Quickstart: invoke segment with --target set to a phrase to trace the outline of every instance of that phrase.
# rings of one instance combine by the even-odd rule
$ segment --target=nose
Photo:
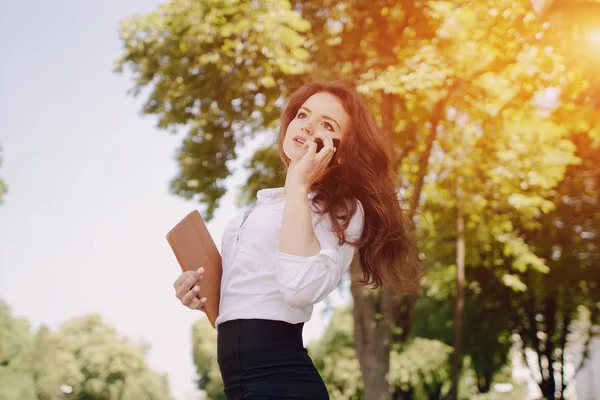
[[[301,130],[305,132],[306,134],[311,135],[313,134],[313,130],[311,125],[308,122],[301,127]]]

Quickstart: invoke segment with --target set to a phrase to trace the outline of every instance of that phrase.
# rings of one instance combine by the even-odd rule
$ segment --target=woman
[[[403,290],[414,289],[423,274],[407,232],[407,223],[399,205],[388,142],[378,131],[366,107],[353,86],[343,83],[310,83],[291,94],[283,113],[278,139],[279,154],[287,169],[284,188],[259,190],[257,205],[229,223],[224,234],[222,244],[223,275],[221,285],[220,313],[216,323],[218,334],[218,360],[228,399],[328,399],[326,388],[302,344],[302,325],[310,319],[314,304],[320,301],[336,288],[341,276],[347,272],[355,252],[359,251],[364,283],[378,287],[384,284]],[[175,281],[176,296],[190,309],[202,310],[206,299],[199,295],[203,269],[185,272]],[[324,146],[318,153],[315,139],[322,139]],[[339,148],[335,149],[333,139],[339,140]]]

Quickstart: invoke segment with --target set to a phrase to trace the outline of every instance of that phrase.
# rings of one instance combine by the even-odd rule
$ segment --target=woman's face
[[[321,92],[313,95],[302,105],[296,114],[295,118],[291,121],[287,127],[283,145],[283,149],[287,157],[292,161],[299,161],[307,150],[302,148],[302,144],[307,140],[313,140],[320,138],[327,134],[342,141],[350,128],[350,117],[346,112],[341,101],[335,95],[325,92]]]

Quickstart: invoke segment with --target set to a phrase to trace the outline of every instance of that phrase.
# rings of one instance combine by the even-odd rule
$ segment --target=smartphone
[[[316,137],[315,142],[317,145],[317,152],[319,152],[324,146],[323,140],[321,138],[317,138]],[[332,138],[333,144],[334,144],[334,148],[338,149],[340,144],[340,139],[334,138]],[[335,152],[332,157],[328,165],[328,166],[332,166],[335,163],[337,152]]]
[[[315,142],[317,145],[317,152],[319,152],[324,146],[323,140],[321,138],[317,138],[316,137]],[[334,138],[332,138],[333,143],[335,148],[337,149],[339,147],[340,143],[340,139]]]
[[[317,145],[317,152],[319,152],[324,146],[323,140],[321,138],[317,138],[316,137],[315,142]],[[332,138],[333,143],[335,148],[338,149],[340,144],[340,139],[334,138]],[[336,159],[337,152],[335,152],[332,157],[328,166],[330,166],[334,164]]]

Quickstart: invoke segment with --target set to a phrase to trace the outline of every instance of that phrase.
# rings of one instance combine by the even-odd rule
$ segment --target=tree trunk
[[[565,376],[565,355],[568,329],[571,322],[571,315],[567,312],[563,317],[562,328],[560,334],[560,338],[561,358],[560,356],[561,364],[561,378],[560,399],[564,400],[564,393],[567,386]]]
[[[390,385],[388,381],[389,365],[389,356],[391,352],[393,311],[391,299],[395,297],[385,294],[391,290],[384,288],[378,292],[369,287],[358,282],[362,276],[358,252],[357,252],[351,264],[350,269],[352,279],[351,290],[354,301],[354,340],[363,379],[365,396],[367,400],[391,400]]]
[[[462,177],[457,177],[456,200],[456,207],[457,211],[456,222],[456,294],[454,320],[454,348],[451,373],[452,385],[450,395],[450,400],[456,400],[458,397],[458,384],[461,367],[462,353],[462,330],[463,320],[464,298],[465,262],[465,238],[464,217],[462,207]]]
[[[546,399],[555,399],[556,389],[556,382],[554,374],[553,360],[554,346],[551,337],[555,333],[556,323],[556,293],[551,293],[544,302],[545,337],[542,348],[538,352],[538,357],[544,357],[546,364],[544,370],[542,370],[542,381],[540,384],[540,388],[543,394]],[[539,331],[544,331],[542,327]]]
[[[544,336],[538,334],[541,332],[547,335],[553,333],[549,328],[550,324],[549,317],[548,301],[542,303],[536,301],[534,293],[530,292],[525,296],[525,311],[527,322],[522,333],[525,337],[523,342],[531,344],[531,348],[536,352],[538,366],[537,367],[541,376],[541,381],[537,383],[545,399],[554,399],[555,387],[554,377],[552,367],[552,359],[547,357],[549,347],[553,344],[548,340],[544,341],[540,339]],[[545,326],[535,317],[538,315],[543,315],[546,323]],[[527,362],[527,364],[533,376],[536,372]],[[528,361],[523,352],[524,360]],[[552,353],[551,348],[549,354]]]
[[[362,276],[358,251],[349,267],[352,281],[351,288],[354,305],[354,336],[355,348],[358,355],[365,391],[366,400],[390,400],[392,395],[388,381],[389,365],[389,356],[393,339],[399,339],[404,342],[409,336],[413,319],[417,293],[405,296],[395,291],[385,288],[377,294],[373,293],[372,289],[358,283]],[[425,178],[434,141],[437,135],[437,127],[444,114],[445,106],[452,92],[459,85],[460,80],[456,79],[454,84],[449,88],[447,96],[439,101],[434,108],[431,119],[431,123],[424,152],[420,156],[418,174],[412,199],[407,216],[411,222],[416,213]],[[389,119],[393,119],[394,114],[393,103],[383,102],[382,107],[382,115],[386,115]],[[384,123],[384,132],[389,136],[393,136],[393,125],[387,119]],[[394,338],[394,328],[400,328],[401,334]],[[402,313],[403,303],[407,305]],[[399,320],[403,324],[397,326]],[[403,152],[402,157],[408,154]]]

